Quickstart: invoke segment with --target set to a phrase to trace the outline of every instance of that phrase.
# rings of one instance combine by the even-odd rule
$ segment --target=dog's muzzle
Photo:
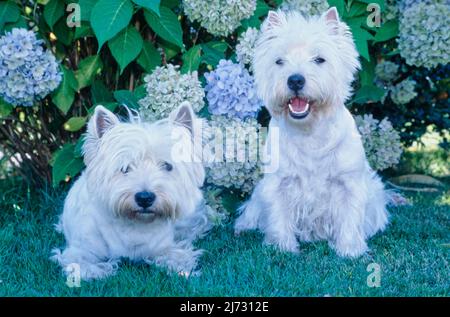
[[[307,117],[310,112],[310,108],[312,103],[309,99],[305,97],[296,96],[289,99],[288,103],[287,103],[290,116],[295,119],[302,119],[306,117]]]

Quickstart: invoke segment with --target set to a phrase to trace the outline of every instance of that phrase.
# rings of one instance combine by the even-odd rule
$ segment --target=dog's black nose
[[[143,191],[135,194],[135,200],[138,206],[145,208],[150,207],[153,203],[155,201],[156,195],[152,192]]]
[[[295,74],[290,76],[289,77],[287,83],[288,87],[295,92],[297,92],[304,88],[305,82],[305,77],[299,74]]]

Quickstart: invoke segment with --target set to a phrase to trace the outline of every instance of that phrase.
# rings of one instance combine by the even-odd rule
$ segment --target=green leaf
[[[362,15],[366,15],[367,11],[367,5],[362,3],[354,2],[351,6],[349,11],[346,16],[349,17],[354,17]]]
[[[254,16],[259,17],[261,17],[267,15],[270,10],[270,7],[262,0],[257,0],[256,8],[254,12]]]
[[[223,42],[213,41],[215,42],[210,42],[203,44],[202,43],[203,56],[202,61],[214,67],[218,64],[221,59],[225,58],[225,50],[226,52],[228,46],[227,43]]]
[[[182,55],[183,64],[181,69],[181,73],[186,73],[190,72],[197,71],[200,65],[202,57],[201,56],[201,46],[199,45],[195,45],[197,46],[194,46]]]
[[[79,0],[78,3],[80,5],[80,9],[81,21],[90,21],[91,13],[93,8],[97,2],[99,0]]]
[[[372,86],[374,82],[375,72],[375,65],[376,63],[374,59],[370,61],[366,61],[364,58],[362,61],[362,69],[359,73],[361,85],[364,86]]]
[[[87,118],[85,117],[73,117],[68,120],[68,121],[64,123],[64,129],[68,131],[73,132],[77,131],[84,127]]]
[[[95,81],[94,81],[91,87],[91,92],[92,100],[93,104],[99,104],[103,102],[110,102],[114,101],[113,95],[111,91],[109,91],[107,87],[104,85],[102,81],[98,80],[97,80]]]
[[[142,51],[140,55],[137,60],[138,64],[142,67],[143,67],[146,72],[151,73],[157,66],[161,65],[162,59],[160,54],[155,48],[151,42],[145,41],[147,42],[144,42]]]
[[[328,3],[330,7],[336,7],[337,10],[340,17],[343,17],[346,12],[345,5],[345,1],[343,0],[328,0]]]
[[[13,105],[10,104],[5,101],[1,98],[0,99],[0,119],[6,117],[11,114],[11,113],[13,109]]]
[[[183,49],[182,30],[181,25],[176,14],[175,14],[169,9],[165,7],[160,7],[160,16],[153,12],[154,11],[144,10],[144,15],[145,19],[154,32],[162,38],[169,42],[174,44]]]
[[[139,107],[138,101],[137,99],[131,91],[127,90],[118,90],[114,92],[114,96],[117,101],[119,104],[123,104],[130,108],[134,109],[138,109]]]
[[[98,41],[99,46],[98,50],[100,50],[104,43],[116,35],[127,26],[131,19],[133,14],[133,6],[130,0],[99,0],[92,9],[90,18],[91,24]]]
[[[91,85],[96,75],[102,70],[103,64],[99,55],[94,55],[86,58],[81,61],[78,66],[78,70],[74,73],[78,84],[76,90],[78,91],[85,87]]]
[[[159,16],[160,14],[160,0],[132,0],[134,3],[142,7],[150,10],[154,12]]]
[[[59,0],[51,0],[45,5],[44,9],[44,13],[43,11],[44,18],[47,23],[52,30],[54,25],[64,14],[65,7],[64,6],[64,2],[63,2]]]
[[[101,105],[112,112],[116,110],[115,109],[120,105],[116,102],[115,101],[111,102],[102,102]],[[88,109],[88,113],[89,115],[93,115],[95,111],[95,109],[99,104],[95,104],[90,108]]]
[[[134,91],[134,95],[137,100],[143,99],[146,95],[147,94],[146,89],[146,85],[144,84],[141,85],[136,87]]]
[[[379,87],[372,85],[369,86],[362,86],[356,93],[353,99],[354,104],[355,103],[362,104],[370,102],[376,102],[380,101],[385,94],[385,90]]]
[[[81,24],[80,26],[75,28],[75,33],[74,38],[77,39],[85,37],[95,36],[94,35],[93,31],[89,24],[85,22],[81,22]]]
[[[20,15],[20,11],[19,8],[16,3],[15,3],[11,1],[4,1],[0,2],[0,29],[2,28],[4,23],[8,23],[15,22],[19,19]]]
[[[0,33],[3,32],[9,32],[14,28],[28,28],[28,23],[23,16],[19,16],[19,19],[16,21],[12,23],[7,23],[3,29],[2,31],[2,25],[0,21]]]
[[[75,96],[75,90],[77,86],[77,82],[74,75],[73,71],[63,66],[62,68],[63,74],[63,78],[61,83],[57,89],[52,95],[52,100],[55,105],[65,114],[67,113],[73,103]]]
[[[243,30],[247,30],[246,29],[251,27],[255,28],[259,28],[261,24],[261,22],[257,16],[253,15],[253,16],[247,19],[242,20],[241,22],[241,26]]]
[[[120,67],[120,73],[121,75],[126,66],[138,56],[142,49],[143,44],[143,40],[141,36],[134,26],[130,26],[118,34],[118,35],[108,42],[108,46],[110,49],[113,56],[118,63]]]
[[[368,40],[372,40],[373,36],[366,30],[362,28],[361,27],[358,23],[349,23],[349,25],[352,31],[356,47],[360,55],[366,59],[366,60],[370,61],[370,56],[369,51]]]
[[[82,158],[78,157],[75,153],[76,148],[75,144],[65,144],[62,148],[58,150],[53,154],[52,161],[52,183],[53,187],[58,186],[60,182],[64,181],[67,182],[76,175],[84,168],[84,164]]]
[[[381,27],[378,29],[376,34],[375,35],[374,42],[381,42],[389,40],[396,37],[398,35],[399,31],[399,25],[398,20],[390,20],[390,21],[383,23]]]
[[[67,46],[69,46],[72,42],[72,40],[74,36],[74,32],[67,25],[65,19],[61,19],[56,23],[54,31],[58,41]]]

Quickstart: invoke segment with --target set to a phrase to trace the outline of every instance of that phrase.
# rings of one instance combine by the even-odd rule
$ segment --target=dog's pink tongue
[[[308,103],[307,99],[297,97],[293,97],[290,102],[291,104],[292,110],[296,112],[301,112],[305,111],[306,108]]]

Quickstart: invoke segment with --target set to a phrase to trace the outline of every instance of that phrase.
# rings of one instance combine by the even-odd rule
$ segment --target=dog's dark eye
[[[314,60],[315,63],[317,64],[321,64],[325,62],[325,59],[321,57],[316,57]]]
[[[278,59],[277,59],[275,63],[278,65],[280,65],[280,66],[284,64],[284,61],[280,58]]]
[[[129,173],[131,169],[130,166],[124,166],[126,167],[122,167],[120,171],[124,174],[128,174]]]
[[[172,171],[173,169],[173,165],[167,162],[164,162],[163,164],[163,168],[167,171]]]

